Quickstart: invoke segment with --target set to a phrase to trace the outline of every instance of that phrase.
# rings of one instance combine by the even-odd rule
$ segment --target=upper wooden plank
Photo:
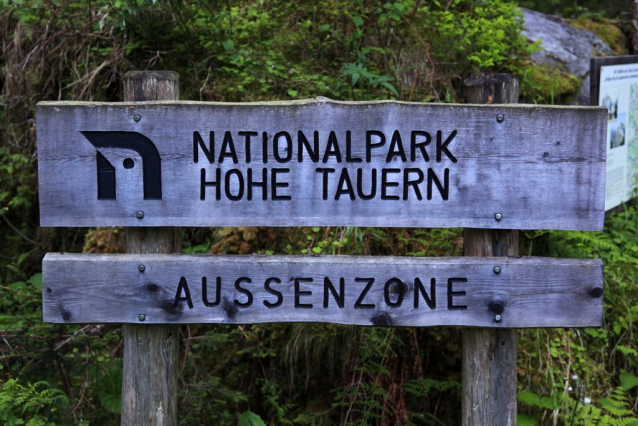
[[[599,230],[603,227],[606,117],[604,108],[515,105],[461,105],[388,102],[339,102],[322,99],[291,102],[234,104],[189,102],[96,103],[48,102],[37,105],[41,226],[284,226],[311,225]]]
[[[43,263],[43,315],[45,321],[60,323],[215,323],[241,324],[273,322],[326,322],[343,324],[413,326],[537,327],[588,327],[602,325],[603,270],[601,260],[533,258],[439,258],[306,256],[121,255],[54,254],[45,255]]]

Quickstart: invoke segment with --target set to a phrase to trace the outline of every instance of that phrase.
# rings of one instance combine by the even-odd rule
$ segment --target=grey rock
[[[522,34],[530,41],[541,40],[541,50],[532,56],[532,60],[536,63],[559,67],[565,71],[576,76],[582,80],[579,93],[572,102],[581,105],[589,105],[590,81],[589,77],[590,67],[590,58],[594,56],[606,56],[612,53],[611,48],[599,37],[590,31],[576,28],[569,24],[563,19],[559,17],[521,8],[526,28]]]

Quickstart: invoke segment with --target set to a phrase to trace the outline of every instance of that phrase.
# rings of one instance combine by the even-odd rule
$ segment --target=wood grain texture
[[[277,322],[323,322],[345,324],[401,326],[474,326],[503,328],[520,327],[583,327],[600,326],[602,319],[602,298],[589,295],[592,288],[602,288],[602,263],[598,260],[527,258],[453,258],[241,256],[53,254],[47,254],[43,262],[44,321],[59,323],[139,323],[139,314],[145,315],[144,323],[215,323],[238,324]],[[324,287],[326,276],[340,294],[340,278],[344,279],[343,308],[338,306],[336,296]],[[423,294],[419,293],[419,308],[413,306],[418,277],[426,294],[436,302],[435,309],[428,305]],[[375,279],[361,303],[375,306],[356,309],[355,305],[368,283],[367,278]],[[467,309],[450,309],[448,283],[449,278],[460,278],[452,283],[452,307],[467,305]],[[501,322],[495,322],[494,301],[504,305]],[[187,285],[192,305],[191,309],[184,288],[180,281]],[[220,296],[216,295],[217,277],[221,277]],[[435,296],[431,295],[431,278],[435,279]],[[207,292],[203,292],[202,277],[206,277]],[[395,306],[400,297],[401,288],[404,296],[400,306]],[[502,267],[499,275],[494,272],[494,266]],[[281,304],[274,306],[279,300],[275,290],[281,294]],[[138,265],[144,265],[144,272],[139,272]],[[323,305],[327,294],[328,306]],[[207,294],[207,307],[203,295]]]
[[[177,393],[179,342],[179,327],[168,325],[153,325],[147,326],[125,325],[123,331],[124,356],[123,362],[122,409],[121,423],[125,426],[145,425],[162,426],[175,426],[177,422]],[[179,74],[169,71],[153,71],[151,72],[129,72],[124,77],[124,99],[128,101],[167,100],[179,100]],[[126,228],[126,253],[143,254],[172,253],[181,251],[181,231],[177,228]]]
[[[462,371],[462,426],[482,426],[486,425],[515,426],[517,415],[517,329],[500,330],[476,328],[463,330],[462,344],[463,348]],[[469,103],[479,103],[514,104],[518,102],[519,90],[519,81],[514,75],[501,73],[485,75],[481,74],[473,76],[464,82],[465,100]],[[464,228],[464,256],[494,257],[499,256],[518,256],[519,232],[515,230],[478,229]]]
[[[40,103],[37,108],[41,220],[42,226],[279,226],[314,225],[430,227],[467,227],[501,229],[603,229],[606,115],[604,108],[506,105],[462,105],[385,102],[355,103],[321,99],[294,102],[235,104],[190,102],[100,103],[55,102]],[[161,158],[161,199],[144,199],[141,155],[131,150],[114,147],[98,149],[112,163],[116,179],[116,199],[97,199],[96,149],[81,132],[123,131],[140,133],[154,142]],[[220,201],[215,199],[217,188],[208,185],[204,190],[205,200],[201,199],[202,168],[207,182],[214,181],[219,168],[223,187],[228,174],[230,195],[240,195],[239,172],[244,180],[243,198],[233,202],[222,189]],[[282,130],[291,134],[293,156],[290,162],[277,162],[273,154],[273,136]],[[320,160],[314,164],[303,150],[303,162],[298,162],[298,131],[303,131],[312,144],[314,130],[318,131]],[[198,132],[207,147],[211,130],[216,134],[215,164],[209,163],[202,149],[198,148],[198,163],[194,163],[193,132]],[[255,186],[253,200],[247,201],[247,169],[251,167],[254,181],[262,181],[262,170],[267,168],[267,200],[262,200],[262,189]],[[419,147],[415,149],[415,161],[411,161],[411,131],[427,131],[432,141],[423,148],[429,159],[426,163]],[[387,140],[384,146],[370,149],[370,163],[366,162],[366,131],[381,131]],[[430,200],[426,199],[429,168],[444,187],[445,169],[449,170],[447,201],[432,179]],[[357,169],[361,169],[363,194],[370,194],[373,169],[377,171],[375,197],[364,201],[357,191]],[[226,130],[231,134],[239,164],[234,164],[229,147],[221,165],[219,159]],[[457,162],[440,149],[441,162],[436,161],[438,130],[442,134],[441,146],[454,130],[458,132],[447,146]],[[342,160],[338,163],[336,154],[325,156],[330,132],[334,130]],[[279,173],[278,195],[291,196],[290,200],[272,200],[273,169],[290,169]],[[251,163],[246,162],[245,138],[238,131],[259,132],[251,141]],[[346,180],[339,181],[345,168],[354,188],[354,200],[345,192],[336,199],[338,189],[349,189]],[[406,161],[402,161],[397,143],[388,158],[395,129],[400,133]],[[363,162],[346,162],[346,130],[351,130],[351,158],[362,158]],[[421,172],[425,179],[417,184],[422,200],[418,200],[414,186],[406,185],[404,180],[418,180]],[[262,132],[267,132],[268,163],[263,163]],[[287,159],[285,141],[280,135],[279,159]],[[333,168],[335,172],[324,172],[328,183],[324,200],[323,173],[316,168]],[[382,169],[389,170],[386,175],[386,199],[382,199]],[[128,157],[136,166],[129,169],[122,166]],[[495,220],[495,213],[502,214],[502,220]]]

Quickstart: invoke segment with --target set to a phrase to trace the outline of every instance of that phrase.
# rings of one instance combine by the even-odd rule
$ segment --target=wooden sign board
[[[603,270],[600,260],[525,258],[432,258],[248,256],[145,255],[46,254],[43,263],[43,312],[45,321],[59,323],[211,323],[238,324],[280,322],[321,322],[345,324],[391,326],[463,326],[520,328],[537,327],[589,327],[602,325]]]
[[[289,226],[310,225],[600,230],[603,226],[606,113],[604,108],[511,105],[463,105],[384,102],[357,103],[318,99],[305,101],[244,104],[185,102],[108,103],[40,102],[37,108],[41,226]]]

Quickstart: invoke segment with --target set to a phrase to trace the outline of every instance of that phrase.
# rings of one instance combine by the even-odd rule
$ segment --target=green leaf
[[[246,411],[238,416],[238,421],[237,426],[266,426],[263,420],[256,414],[250,411]]]
[[[617,345],[617,348],[619,352],[626,356],[632,355],[633,356],[638,356],[638,351],[637,351],[634,349],[633,348],[622,345]]]
[[[517,417],[517,423],[515,423],[519,426],[538,426],[539,421],[537,417],[529,415],[525,415],[519,414]]]
[[[231,40],[225,40],[223,41],[222,42],[222,46],[227,53],[231,53],[235,52],[236,49],[233,41]]]
[[[521,392],[518,396],[518,401],[526,403],[535,406],[552,410],[560,407],[560,405],[554,399],[547,397],[541,397],[529,391],[524,391],[526,392]]]
[[[395,87],[391,84],[385,81],[382,81],[380,84],[388,89],[394,94],[398,97],[399,96],[398,92]]]
[[[29,278],[29,282],[36,288],[40,290],[42,290],[42,273],[36,273],[31,277]]]
[[[638,377],[630,373],[625,372],[620,374],[620,378],[621,386],[625,391],[628,391],[633,388],[637,386],[638,386]]]
[[[122,370],[119,368],[111,368],[101,377],[99,389],[99,399],[102,406],[112,413],[117,414],[121,414],[121,403],[122,381]]]
[[[288,95],[293,98],[297,97],[298,93],[299,92],[293,89],[288,89],[287,92]]]
[[[363,20],[361,16],[353,16],[352,19],[356,27],[361,27],[363,24]]]

